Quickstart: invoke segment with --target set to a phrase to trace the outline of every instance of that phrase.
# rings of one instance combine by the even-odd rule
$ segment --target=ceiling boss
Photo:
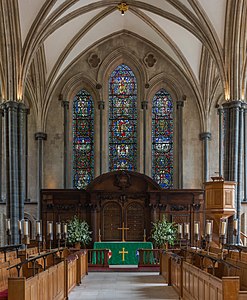
[[[125,12],[129,9],[129,4],[128,6],[126,2],[121,2],[117,7],[119,11],[120,11],[122,16],[124,16]]]

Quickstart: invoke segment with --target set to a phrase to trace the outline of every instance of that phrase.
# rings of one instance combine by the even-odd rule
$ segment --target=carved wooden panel
[[[121,226],[121,209],[120,205],[114,202],[110,202],[104,206],[103,213],[103,240],[108,241],[121,240],[121,231],[117,229]]]
[[[145,223],[144,225],[145,214],[143,206],[139,203],[133,202],[126,209],[126,222],[127,226],[129,229],[127,232],[126,236],[127,236],[126,240],[131,241],[141,241],[143,240],[144,228]]]

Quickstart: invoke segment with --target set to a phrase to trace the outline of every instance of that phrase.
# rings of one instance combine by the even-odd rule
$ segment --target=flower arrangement
[[[74,216],[68,223],[68,241],[70,244],[81,243],[82,243],[84,247],[86,245],[92,240],[91,236],[92,232],[90,231],[89,230],[89,226],[87,222],[86,221],[82,221],[76,216]]]
[[[152,223],[153,225],[153,227],[151,231],[151,237],[154,241],[155,246],[161,248],[168,243],[168,244],[173,245],[176,239],[177,231],[177,229],[174,223],[172,222],[168,222],[165,217],[164,215],[163,218],[163,219]]]

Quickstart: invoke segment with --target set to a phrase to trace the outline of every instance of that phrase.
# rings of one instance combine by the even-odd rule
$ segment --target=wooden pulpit
[[[219,244],[218,235],[219,237],[219,226],[221,218],[228,218],[234,215],[236,211],[235,206],[235,191],[236,183],[231,181],[226,181],[221,177],[212,177],[212,181],[205,183],[205,207],[206,219],[211,219],[214,221],[213,228],[213,239],[216,244]]]

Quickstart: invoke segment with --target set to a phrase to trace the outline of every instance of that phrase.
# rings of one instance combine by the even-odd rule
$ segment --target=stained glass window
[[[152,176],[155,181],[163,188],[169,189],[173,187],[173,160],[174,156],[173,141],[173,103],[171,97],[169,93],[163,89],[160,89],[155,95],[153,99],[152,106]]]
[[[94,114],[93,101],[91,95],[85,90],[81,90],[75,97],[73,103],[73,187],[79,189],[85,188],[90,182],[93,178],[94,170]]]
[[[137,152],[137,106],[136,108],[137,100],[137,87],[136,78],[132,70],[126,64],[121,64],[114,70],[110,76],[109,83],[109,171],[118,170],[128,170],[132,171],[136,170]]]

